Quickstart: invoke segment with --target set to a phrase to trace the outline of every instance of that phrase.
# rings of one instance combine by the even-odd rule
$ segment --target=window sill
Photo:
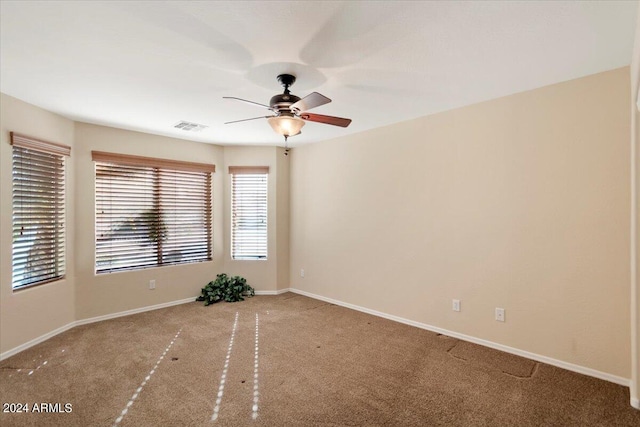
[[[62,281],[66,279],[65,275],[31,284],[30,284],[12,288],[13,293],[19,292],[30,289],[33,289],[40,286],[54,283],[55,282]]]

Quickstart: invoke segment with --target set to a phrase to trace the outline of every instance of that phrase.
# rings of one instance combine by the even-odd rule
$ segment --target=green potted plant
[[[226,273],[222,273],[217,275],[216,279],[208,283],[205,287],[201,289],[201,294],[195,301],[204,301],[205,306],[222,301],[232,302],[243,301],[245,296],[255,296],[255,290],[247,282],[245,278],[238,276],[229,277]]]

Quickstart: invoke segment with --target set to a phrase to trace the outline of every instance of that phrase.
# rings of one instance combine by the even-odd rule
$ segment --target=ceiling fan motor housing
[[[280,114],[293,115],[290,106],[301,99],[301,98],[290,93],[289,88],[296,80],[296,76],[289,74],[281,74],[277,76],[278,82],[285,88],[284,93],[273,96],[270,101],[270,106],[272,110],[277,112]]]
[[[270,106],[272,110],[280,112],[290,112],[290,106],[301,99],[295,95],[289,94],[283,93],[285,94],[279,94],[272,97],[270,101]]]

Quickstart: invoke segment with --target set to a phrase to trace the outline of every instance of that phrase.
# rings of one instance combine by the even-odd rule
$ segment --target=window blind
[[[228,167],[231,175],[231,186],[232,210],[231,215],[232,225],[232,258],[239,260],[267,259],[267,217],[268,167]]]
[[[212,260],[211,213],[212,209],[211,186],[211,174],[216,168],[212,165],[174,162],[137,157],[94,152],[92,157],[96,163],[96,271],[100,273],[145,268],[163,265]]]
[[[70,147],[35,139],[11,132],[12,157],[12,286],[14,290],[59,279],[65,276],[65,166],[64,157],[70,155]]]

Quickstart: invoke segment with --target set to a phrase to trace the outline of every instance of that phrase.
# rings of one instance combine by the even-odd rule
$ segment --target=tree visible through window
[[[231,197],[232,201],[231,214],[231,230],[232,258],[238,260],[267,259],[267,219],[268,167],[228,167],[231,175]]]
[[[70,147],[26,137],[11,132],[11,142],[13,146],[12,159],[12,286],[14,290],[59,279],[65,276],[65,157],[70,155]]]
[[[163,265],[212,260],[211,226],[211,173],[215,171],[214,165],[191,163],[97,152],[92,152],[96,170],[96,269],[98,273],[145,268]]]

